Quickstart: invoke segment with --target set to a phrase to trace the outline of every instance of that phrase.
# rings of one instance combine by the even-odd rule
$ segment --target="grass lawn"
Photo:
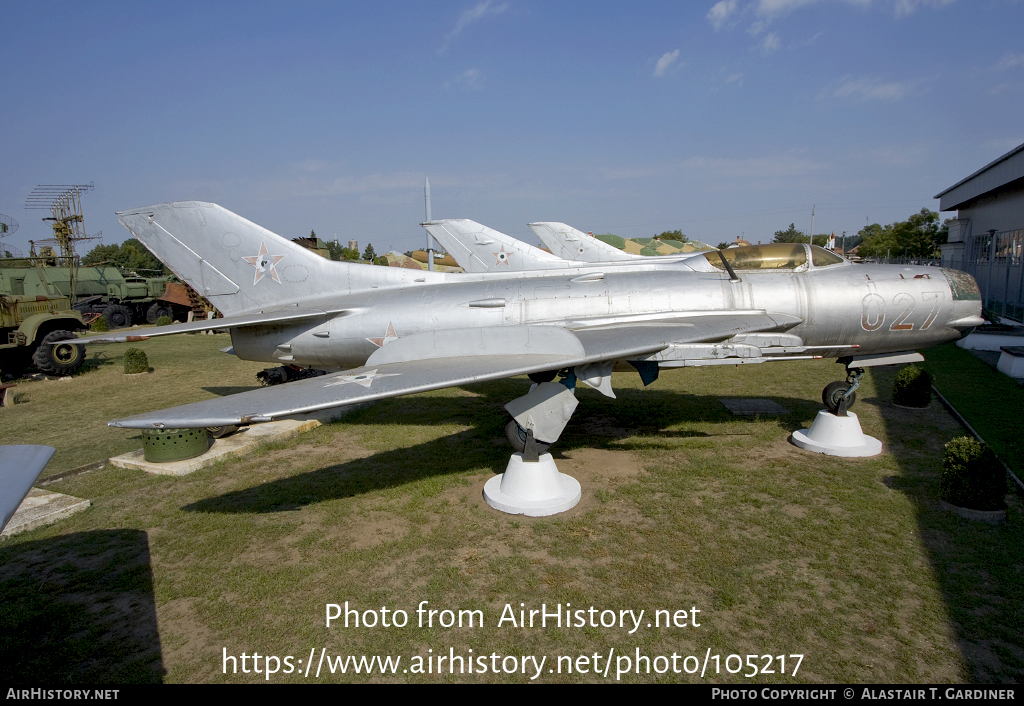
[[[1011,468],[1020,477],[1024,477],[1024,387],[986,364],[973,354],[952,344],[929,351],[924,366],[933,376],[933,384],[953,406]]]
[[[496,513],[480,497],[485,480],[504,470],[510,450],[503,440],[504,403],[528,390],[523,377],[378,402],[301,437],[184,477],[158,477],[109,467],[56,482],[48,488],[93,500],[89,511],[0,544],[0,657],[9,678],[27,682],[256,682],[265,675],[242,672],[241,654],[276,655],[282,662],[270,681],[528,682],[544,657],[537,682],[576,682],[628,682],[1018,682],[1024,678],[1024,512],[1011,495],[1009,524],[978,525],[940,510],[937,497],[942,445],[963,432],[937,402],[921,412],[892,408],[888,401],[895,369],[867,374],[854,408],[866,433],[883,440],[885,452],[871,459],[844,459],[811,454],[788,444],[787,435],[813,421],[824,385],[842,374],[831,360],[667,371],[646,390],[635,375],[615,375],[616,401],[582,387],[578,411],[554,451],[560,469],[581,481],[584,498],[574,510],[546,519]],[[106,347],[106,359],[69,382],[24,383],[25,403],[2,409],[4,443],[49,443],[59,448],[49,473],[140,447],[132,432],[104,427],[108,419],[252,387],[259,368],[216,352],[227,337],[191,336],[144,342],[154,373],[127,381],[119,371],[120,346]],[[407,626],[325,625],[326,605],[348,603],[366,618],[400,610],[408,614]],[[331,673],[320,652],[328,656],[400,656],[395,673]],[[768,397],[789,410],[781,417],[734,418],[719,397]],[[585,612],[582,625],[518,625],[519,611],[567,609]],[[450,674],[450,655],[473,659],[474,674]],[[436,609],[433,626],[420,628],[416,610]],[[940,388],[947,371],[937,350],[932,370]]]

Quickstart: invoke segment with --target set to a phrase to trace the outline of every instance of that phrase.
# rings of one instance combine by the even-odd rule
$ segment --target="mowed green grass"
[[[260,387],[254,375],[268,364],[242,361],[219,350],[232,345],[228,334],[159,337],[137,344],[92,345],[87,347],[87,361],[81,370],[71,377],[38,381],[21,378],[8,394],[15,403],[0,409],[0,444],[43,444],[55,447],[57,451],[44,472],[44,477],[141,448],[141,438],[138,433],[106,426],[110,420]],[[138,347],[146,352],[152,373],[127,376],[123,374],[123,353],[130,347]]]
[[[89,510],[52,526],[18,536],[0,546],[0,656],[9,674],[50,683],[92,681],[263,682],[263,675],[223,672],[224,656],[259,655],[291,656],[292,672],[272,675],[271,681],[527,682],[534,672],[466,674],[437,673],[436,655],[491,656],[547,658],[538,682],[615,681],[617,668],[626,682],[998,682],[1024,679],[1022,511],[1011,495],[1010,523],[996,527],[971,523],[938,508],[937,493],[943,443],[963,432],[937,403],[919,413],[889,407],[893,369],[868,373],[854,408],[866,433],[883,440],[885,453],[869,459],[843,459],[806,453],[786,441],[792,430],[808,427],[820,407],[820,390],[843,371],[831,360],[667,371],[645,390],[636,375],[615,374],[616,401],[581,387],[580,406],[555,450],[556,462],[583,484],[583,500],[570,512],[544,519],[504,515],[484,505],[482,484],[507,464],[503,404],[528,390],[524,377],[378,402],[294,440],[178,479],[108,468],[56,482],[48,488],[93,500]],[[252,386],[249,365],[215,352],[224,338],[195,336],[182,343],[145,342],[155,373],[129,384],[104,365],[69,383],[39,383],[39,388],[88,384],[105,407],[99,414],[77,398],[45,413],[64,420],[66,435],[3,423],[23,443],[55,443],[69,466],[140,446],[130,433],[100,426],[106,419],[210,396],[212,387]],[[640,629],[626,627],[498,625],[504,611],[559,606],[585,610],[645,612]],[[402,658],[394,674],[304,673],[312,650],[317,663],[323,648],[328,656],[390,655]],[[325,605],[346,603],[360,611],[405,610],[410,618],[406,627],[325,626]],[[789,411],[781,417],[734,418],[719,397],[770,397]],[[424,600],[426,610],[479,611],[484,625],[418,627],[416,609]],[[701,626],[647,626],[658,610],[693,610]],[[408,673],[415,657],[434,658],[430,674]],[[29,402],[9,409],[22,414],[45,399],[28,384]],[[161,366],[181,372],[158,378]]]

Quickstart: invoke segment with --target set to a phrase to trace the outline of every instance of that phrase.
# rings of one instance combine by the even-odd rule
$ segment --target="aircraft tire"
[[[111,304],[103,310],[102,315],[107,321],[110,328],[115,329],[128,327],[132,325],[132,316],[131,312],[127,307],[117,304]]]
[[[32,356],[32,361],[36,368],[47,374],[61,376],[68,375],[78,369],[85,362],[85,346],[68,344],[49,345],[54,342],[75,339],[75,334],[65,330],[55,330],[46,335],[39,344]]]
[[[238,431],[239,427],[235,425],[229,425],[227,426],[207,427],[207,429],[209,436],[215,439],[221,438]]]
[[[507,438],[510,444],[516,451],[521,453],[525,451],[525,445],[527,436],[525,431],[514,419],[509,421],[505,428]],[[536,441],[537,453],[542,454],[547,452],[552,444]]]
[[[826,386],[822,393],[822,400],[828,411],[833,414],[837,412],[840,404],[841,398],[845,396],[846,392],[849,388],[850,384],[844,381],[834,381]],[[848,409],[853,406],[856,399],[856,392],[849,397],[846,407]]]
[[[527,374],[530,380],[535,383],[552,382],[559,372],[556,370],[552,370],[550,371],[544,371]]]

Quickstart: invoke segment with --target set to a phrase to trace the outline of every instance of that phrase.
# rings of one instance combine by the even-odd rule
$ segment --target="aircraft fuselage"
[[[362,365],[373,352],[397,338],[428,331],[526,325],[554,325],[576,330],[700,312],[759,311],[796,317],[802,321],[787,331],[787,344],[820,347],[814,353],[827,357],[850,355],[852,345],[861,354],[916,350],[959,338],[971,325],[961,323],[980,316],[980,298],[973,280],[965,274],[936,267],[842,264],[799,271],[739,272],[739,282],[732,282],[727,272],[700,272],[682,264],[668,264],[641,272],[610,271],[582,276],[577,272],[523,278],[475,276],[455,276],[440,284],[432,282],[306,301],[305,305],[347,311],[319,321],[233,329],[233,350],[240,358],[281,364],[341,369]],[[322,283],[325,291],[333,288],[330,282]]]

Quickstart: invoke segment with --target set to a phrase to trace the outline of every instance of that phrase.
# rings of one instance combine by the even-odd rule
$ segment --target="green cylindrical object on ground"
[[[205,453],[209,447],[208,433],[204,427],[196,429],[156,429],[142,430],[144,457],[147,462],[162,463],[189,459]]]

